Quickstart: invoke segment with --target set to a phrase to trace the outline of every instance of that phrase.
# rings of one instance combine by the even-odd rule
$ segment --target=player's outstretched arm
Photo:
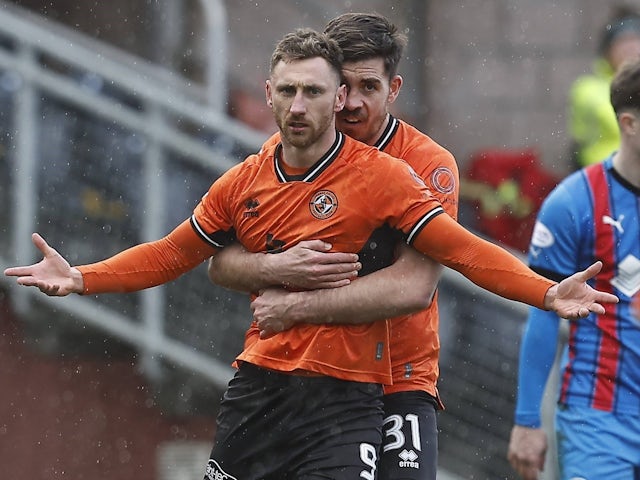
[[[253,292],[275,286],[296,289],[320,289],[340,287],[347,285],[355,278],[361,267],[357,254],[336,252],[330,252],[331,245],[321,240],[304,241],[281,253],[273,254],[248,252],[239,244],[228,246],[210,259],[208,269],[209,278],[215,284],[238,291]]]
[[[587,269],[571,276],[558,284],[535,273],[516,257],[504,249],[473,234],[445,215],[439,215],[434,218],[411,239],[412,245],[419,251],[423,252],[443,264],[458,271],[479,286],[505,298],[518,301],[543,309],[553,311],[563,318],[574,319],[585,317],[590,312],[601,313],[605,310],[601,303],[618,303],[618,298],[614,295],[594,290],[586,282],[600,271],[602,266],[599,261]]]
[[[52,296],[63,296],[73,293],[95,294],[104,293],[124,293],[133,292],[163,284],[175,279],[197,266],[216,253],[217,249],[204,241],[192,228],[189,220],[185,220],[166,236],[158,240],[136,245],[96,263],[71,267],[65,259],[45,242],[37,233],[33,235],[34,243],[44,256],[42,261],[31,266],[15,267],[5,270],[5,275],[18,277],[17,282],[22,285],[38,287],[43,293]]]
[[[79,270],[70,266],[68,262],[37,233],[32,233],[32,239],[33,243],[43,255],[43,259],[38,263],[28,266],[23,266],[7,268],[4,273],[7,276],[17,277],[17,283],[24,286],[32,286],[37,288],[42,292],[50,296],[65,296],[71,293],[81,293],[83,290],[83,279]]]

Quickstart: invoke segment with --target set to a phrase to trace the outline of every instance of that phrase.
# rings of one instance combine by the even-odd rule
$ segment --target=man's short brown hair
[[[610,92],[610,100],[614,110],[617,115],[629,110],[640,112],[640,60],[636,60],[625,64],[621,67],[611,83]]]
[[[341,77],[341,72],[343,56],[338,43],[327,35],[308,28],[297,29],[283,37],[278,43],[271,57],[270,69],[272,73],[277,64],[282,61],[288,63],[292,61],[303,60],[318,57],[325,59],[334,70],[339,78]]]
[[[396,75],[404,48],[407,44],[407,37],[402,33],[398,31],[397,27],[385,17],[376,13],[345,13],[331,20],[326,26],[324,32],[337,42],[343,53],[345,62],[353,62],[378,58],[382,58],[384,62],[385,72],[391,78]]]

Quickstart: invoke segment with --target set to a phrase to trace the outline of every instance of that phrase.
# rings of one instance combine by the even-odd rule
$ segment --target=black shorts
[[[323,479],[374,480],[377,460],[382,440],[382,388],[379,384],[344,381],[329,377],[309,377],[289,375],[262,369],[244,362],[230,383],[220,407],[214,445],[204,479],[209,480],[315,480]]]
[[[437,437],[436,400],[426,392],[418,391],[395,393],[383,396],[385,416],[383,431],[384,436],[383,447],[378,466],[378,480],[435,480],[437,469]]]

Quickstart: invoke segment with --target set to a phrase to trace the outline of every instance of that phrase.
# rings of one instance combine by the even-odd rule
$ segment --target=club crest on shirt
[[[328,190],[322,190],[315,193],[312,197],[309,203],[310,211],[313,216],[318,219],[326,219],[334,215],[338,207],[338,201],[336,195],[332,192]]]

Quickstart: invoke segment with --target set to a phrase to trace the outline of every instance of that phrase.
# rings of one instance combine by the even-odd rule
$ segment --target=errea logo
[[[250,198],[244,202],[244,206],[246,210],[243,214],[243,218],[255,217],[259,217],[259,212],[256,210],[260,203],[256,198]]]
[[[401,461],[399,461],[399,466],[405,468],[410,468],[419,469],[419,462],[416,462],[418,456],[412,449],[408,450],[404,448],[399,454]]]
[[[206,469],[205,474],[205,479],[210,480],[237,480],[237,478],[226,473],[221,468],[215,460],[209,459]]]

